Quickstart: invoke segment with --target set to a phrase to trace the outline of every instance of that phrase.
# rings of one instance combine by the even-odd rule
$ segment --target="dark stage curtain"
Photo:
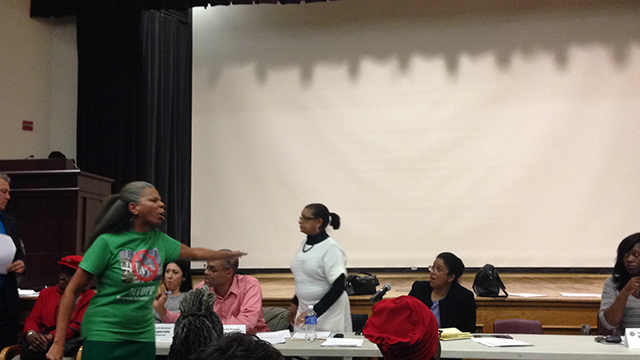
[[[143,163],[138,164],[142,173],[151,175],[151,180],[166,200],[167,212],[167,232],[186,243],[190,244],[191,182],[191,148],[192,68],[192,36],[190,24],[170,16],[166,16],[154,11],[144,11],[142,17],[143,75],[143,117],[145,124],[138,132],[143,140],[142,153]]]
[[[199,7],[218,6],[260,4],[294,4],[334,1],[336,0],[129,0],[146,10],[185,10],[194,7]],[[77,8],[82,7],[84,0],[31,0],[31,17],[57,17],[77,14]],[[108,2],[112,0],[101,0],[104,2]]]
[[[191,33],[190,26],[175,19],[143,11],[138,2],[129,0],[114,0],[106,1],[84,0],[78,3],[77,20],[78,54],[78,77],[77,162],[81,170],[115,179],[114,192],[128,182],[136,180],[149,181],[156,186],[167,206],[168,219],[163,230],[183,243],[190,244],[191,107]]]

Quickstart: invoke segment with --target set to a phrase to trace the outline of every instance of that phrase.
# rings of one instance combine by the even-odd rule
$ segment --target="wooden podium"
[[[58,281],[59,266],[56,262],[64,256],[85,253],[86,244],[103,200],[111,194],[111,185],[113,180],[104,177],[82,172],[76,167],[72,159],[57,159],[9,160],[0,160],[0,171],[11,177],[11,199],[7,206],[6,212],[17,218],[27,255],[27,269],[20,283],[20,288],[27,288],[48,285],[55,285]]]

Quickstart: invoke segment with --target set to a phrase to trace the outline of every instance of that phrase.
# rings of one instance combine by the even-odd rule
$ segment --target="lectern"
[[[27,257],[27,269],[20,283],[21,288],[56,284],[59,268],[57,261],[64,256],[85,253],[88,239],[103,200],[111,194],[113,180],[81,171],[76,167],[71,159],[33,159],[31,160],[0,160],[0,171],[11,176],[11,199],[5,211],[18,219]]]

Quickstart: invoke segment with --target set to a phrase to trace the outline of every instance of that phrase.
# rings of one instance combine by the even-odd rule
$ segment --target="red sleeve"
[[[44,288],[40,293],[31,312],[25,321],[25,324],[23,332],[24,333],[28,332],[29,330],[33,330],[37,332],[41,332],[41,326],[43,322],[42,316],[46,306],[46,300],[48,293]]]
[[[68,327],[66,337],[67,339],[71,337],[80,335],[82,321],[85,313],[89,305],[90,301],[95,294],[94,290],[87,289],[85,292],[76,304],[76,308],[73,313],[70,321]]]
[[[78,298],[67,329],[66,330],[66,339],[68,339],[80,335],[81,329],[82,320],[85,313],[92,298],[96,293],[92,290],[88,289]],[[55,336],[55,330],[51,333]]]

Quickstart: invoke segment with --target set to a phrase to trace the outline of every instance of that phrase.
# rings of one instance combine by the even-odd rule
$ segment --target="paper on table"
[[[524,293],[511,293],[508,295],[519,297],[523,297],[527,298],[532,297],[546,297],[549,295],[543,294]]]
[[[39,293],[31,289],[18,289],[19,296],[28,297],[36,297],[40,294]]]
[[[321,346],[338,347],[361,347],[363,344],[364,339],[342,338],[330,338],[321,344]]]
[[[531,346],[533,345],[522,341],[512,339],[500,338],[472,338],[472,341],[476,342],[489,347],[503,347],[526,346]]]
[[[278,344],[285,343],[287,338],[291,338],[291,333],[287,330],[280,330],[282,331],[268,332],[260,332],[256,334],[259,338],[272,344]]]
[[[585,293],[561,293],[562,296],[567,297],[594,297],[601,298],[601,294]]]
[[[444,328],[439,330],[441,331],[440,338],[443,341],[465,339],[471,338],[471,334],[468,332],[462,332],[456,328]]]
[[[331,333],[330,331],[317,331],[316,333],[316,337],[319,339],[327,339],[330,337]],[[295,332],[292,337],[292,339],[305,339],[305,333],[303,332]]]
[[[0,234],[0,274],[5,275],[7,274],[7,268],[13,261],[16,252],[16,248],[11,237],[4,234]]]

